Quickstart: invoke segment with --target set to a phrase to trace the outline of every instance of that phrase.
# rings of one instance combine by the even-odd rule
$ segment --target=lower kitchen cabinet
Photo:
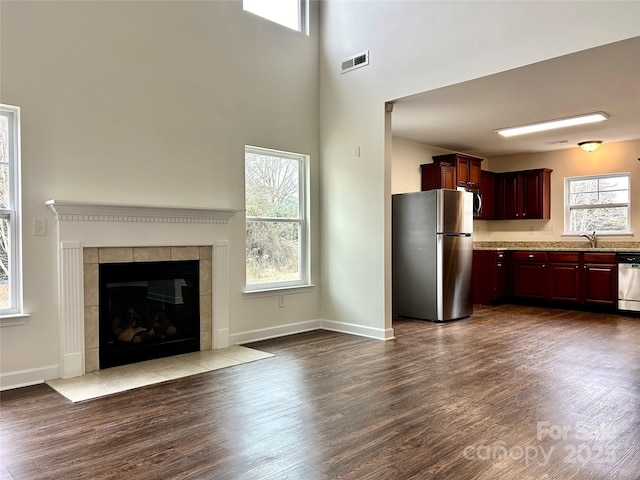
[[[493,251],[479,251],[474,251],[473,268],[473,281],[474,303],[488,305],[497,303],[502,300],[511,300],[519,303],[542,304],[561,304],[565,306],[608,308],[614,309],[617,304],[617,261],[615,253],[593,252]]]
[[[573,252],[569,253],[561,252],[550,252],[547,254],[548,262],[548,299],[552,301],[557,301],[573,303],[579,303],[581,299],[580,291],[581,283],[580,254]]]
[[[609,306],[613,307],[617,305],[617,261],[615,253],[583,253],[583,291],[582,302],[588,305]]]
[[[489,305],[493,305],[503,300],[507,294],[508,266],[508,253],[504,251],[475,250],[473,254],[473,267],[472,271],[473,293],[473,304]]]
[[[547,274],[546,263],[546,252],[512,252],[513,278],[513,296],[517,298],[545,300],[546,296],[546,278]]]

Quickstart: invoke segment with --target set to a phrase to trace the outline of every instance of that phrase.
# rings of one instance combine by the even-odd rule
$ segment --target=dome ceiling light
[[[592,152],[598,149],[603,141],[597,140],[589,140],[591,141],[586,141],[578,143],[578,146],[583,150],[587,152]]]

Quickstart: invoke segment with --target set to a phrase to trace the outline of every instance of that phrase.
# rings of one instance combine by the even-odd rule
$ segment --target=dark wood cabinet
[[[583,293],[581,299],[583,303],[588,305],[611,306],[617,306],[617,261],[615,253],[583,253]]]
[[[473,285],[473,304],[489,305],[493,305],[503,300],[507,293],[508,265],[508,252],[491,250],[475,250],[473,254],[472,279]]]
[[[547,295],[546,284],[547,269],[545,252],[513,252],[512,257],[513,271],[512,275],[513,281],[513,296],[517,298],[545,300]]]
[[[548,266],[548,299],[552,301],[557,301],[573,303],[579,303],[581,299],[580,290],[581,283],[580,254],[575,252],[550,252],[547,254]]]
[[[454,166],[456,175],[455,185],[469,189],[479,189],[481,185],[481,163],[483,159],[462,154],[456,153],[433,156],[433,162],[437,164],[442,163],[446,163]]]
[[[512,173],[498,174],[496,183],[498,191],[499,205],[496,216],[500,219],[518,219],[522,208],[522,195],[519,186],[520,182],[518,173]]]
[[[553,170],[547,169],[534,169],[536,170],[516,171],[496,174],[496,187],[499,207],[497,217],[501,219],[550,219],[550,175]]]
[[[495,188],[496,174],[488,171],[481,170],[480,189],[482,196],[482,213],[480,218],[485,219],[493,219],[496,217],[495,208],[496,201],[495,194]]]
[[[617,266],[615,253],[585,252],[545,252],[520,251],[511,253],[513,267],[511,273],[513,288],[513,298],[517,300],[528,299],[559,303],[615,308],[617,304]]]
[[[421,164],[421,190],[423,191],[440,188],[455,189],[456,187],[456,175],[455,166],[449,163],[441,162],[442,163]]]

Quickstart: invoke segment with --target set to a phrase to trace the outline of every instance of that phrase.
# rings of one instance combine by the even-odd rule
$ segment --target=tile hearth
[[[46,382],[49,386],[74,403],[174,379],[229,367],[275,356],[272,354],[236,345],[222,349],[202,351],[168,357],[100,370],[79,377],[51,380]]]

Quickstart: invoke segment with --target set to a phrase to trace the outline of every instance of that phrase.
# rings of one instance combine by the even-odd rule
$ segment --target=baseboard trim
[[[380,340],[391,340],[395,339],[393,328],[383,329],[348,323],[340,322],[329,320],[321,320],[321,327],[322,329],[336,332],[349,334]]]
[[[393,328],[387,329],[381,329],[354,324],[321,319],[313,320],[269,328],[247,331],[229,335],[229,340],[230,344],[242,344],[260,341],[295,334],[316,330],[325,330],[354,335],[385,341],[395,339]]]
[[[59,365],[51,365],[43,367],[0,374],[0,391],[24,387],[43,383],[47,380],[55,379],[61,377],[61,369]]]
[[[319,320],[311,320],[308,321],[268,328],[254,330],[231,334],[229,336],[229,344],[241,344],[254,342],[290,335],[321,329],[321,324]]]

